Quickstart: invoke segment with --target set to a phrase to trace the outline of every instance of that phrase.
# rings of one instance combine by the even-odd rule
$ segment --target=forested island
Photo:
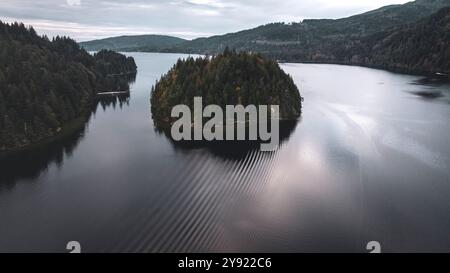
[[[137,69],[134,59],[111,51],[103,50],[93,55],[85,51],[72,39],[65,37],[56,37],[51,40],[47,36],[40,37],[32,27],[27,27],[21,23],[6,24],[0,21],[0,151],[23,149],[33,144],[39,143],[56,136],[72,123],[84,117],[91,109],[97,93],[106,91],[129,90],[126,80],[113,76],[135,73]]]
[[[194,97],[202,97],[204,105],[220,105],[224,110],[226,105],[280,105],[280,119],[295,119],[300,116],[302,108],[302,98],[299,91],[292,78],[281,69],[276,61],[265,57],[260,54],[237,52],[226,49],[223,53],[210,57],[188,58],[177,62],[168,73],[162,76],[152,89],[151,96],[151,107],[153,118],[158,122],[171,123],[171,110],[175,105],[184,104],[193,109]]]

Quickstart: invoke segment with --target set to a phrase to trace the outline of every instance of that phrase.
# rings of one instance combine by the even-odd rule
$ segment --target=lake
[[[293,78],[305,99],[301,120],[282,125],[282,143],[276,152],[264,153],[245,143],[233,145],[179,145],[155,129],[151,116],[149,99],[152,84],[183,55],[169,54],[131,53],[138,66],[138,73],[129,99],[98,104],[85,126],[65,138],[40,148],[1,159],[0,204],[0,252],[67,252],[66,245],[68,241],[79,241],[83,252],[367,252],[366,246],[369,241],[379,241],[384,252],[450,252],[450,85],[421,81],[420,77],[403,75],[367,68],[320,64],[280,64]]]

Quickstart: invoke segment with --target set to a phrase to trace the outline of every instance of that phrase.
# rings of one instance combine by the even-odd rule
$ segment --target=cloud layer
[[[338,18],[352,15],[386,5],[403,3],[408,2],[403,0],[287,0],[283,1],[271,0],[190,0],[97,0],[0,0],[0,20],[7,21],[20,21],[34,26],[41,33],[49,36],[60,35],[68,35],[80,41],[126,34],[164,34],[177,36],[189,39],[236,31],[272,22],[287,22],[298,21],[308,18]]]

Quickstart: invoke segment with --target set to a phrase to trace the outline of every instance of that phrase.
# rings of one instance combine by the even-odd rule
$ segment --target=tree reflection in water
[[[110,107],[116,109],[117,105],[121,110],[124,106],[129,107],[130,94],[123,94],[115,96],[101,96],[97,97],[91,111],[78,120],[67,126],[66,130],[58,137],[52,140],[48,143],[36,145],[25,150],[11,152],[0,154],[0,191],[10,189],[14,187],[17,181],[33,181],[43,173],[48,170],[49,166],[54,163],[60,169],[63,165],[65,158],[70,158],[77,147],[84,137],[85,133],[89,126],[91,118],[100,106],[104,110]],[[129,84],[134,83],[137,74],[130,74],[121,76],[122,80],[126,79]]]
[[[175,141],[171,135],[171,128],[163,123],[160,123],[154,119],[155,129],[158,133],[165,136],[172,144],[176,151],[183,152],[189,152],[190,150],[201,149],[205,149],[217,156],[226,159],[242,160],[251,152],[258,150],[260,150],[261,141],[184,141]],[[298,120],[284,120],[280,121],[280,147],[284,142],[288,141],[291,135],[295,130],[299,122],[301,122],[301,118]],[[269,154],[272,152],[261,152],[264,153]]]

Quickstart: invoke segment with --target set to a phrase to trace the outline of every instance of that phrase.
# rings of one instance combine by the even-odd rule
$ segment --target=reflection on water
[[[105,111],[107,107],[111,107],[115,110],[117,105],[121,110],[124,106],[129,106],[129,101],[130,95],[128,94],[120,94],[118,95],[111,95],[113,96],[108,95],[99,97],[96,98],[96,102],[95,109],[98,107],[100,106],[104,109],[102,110]]]
[[[16,181],[21,180],[34,180],[38,178],[41,173],[46,171],[49,165],[54,163],[60,169],[63,165],[64,158],[70,158],[73,152],[85,135],[88,129],[91,116],[95,114],[99,106],[105,111],[109,106],[116,110],[116,106],[121,109],[125,106],[129,106],[130,94],[122,94],[117,96],[104,96],[96,98],[93,110],[84,117],[70,125],[66,132],[63,132],[62,136],[47,144],[38,145],[32,148],[17,152],[0,155],[0,191],[13,187]],[[133,84],[136,75],[128,77]]]
[[[43,145],[34,149],[0,157],[0,182],[0,191],[12,187],[17,180],[35,180],[42,172],[46,170],[49,164],[54,163],[60,168],[63,164],[64,157],[70,157],[80,141],[83,137],[87,126],[82,126],[82,127],[62,139],[58,139],[48,145]]]
[[[237,160],[245,158],[250,152],[254,152],[260,150],[262,141],[203,141],[175,141],[172,137],[170,132],[171,128],[166,126],[161,126],[155,125],[155,131],[164,136],[169,140],[175,149],[175,150],[183,152],[184,151],[189,152],[198,149],[205,149],[217,156],[223,157],[227,159],[237,159]],[[279,141],[280,145],[289,140],[290,135],[292,134],[300,120],[279,120]],[[248,135],[248,127],[247,129],[246,135]],[[153,120],[156,125],[157,121]]]
[[[134,53],[139,71],[129,99],[100,102],[85,128],[66,139],[30,154],[5,158],[7,172],[2,172],[0,194],[0,251],[49,251],[64,252],[67,241],[79,240],[85,252],[231,252],[366,252],[367,241],[379,241],[386,252],[450,251],[450,182],[450,146],[448,140],[450,129],[449,84],[419,83],[419,78],[359,67],[306,64],[283,64],[282,68],[292,76],[305,98],[302,120],[285,126],[285,137],[277,151],[265,154],[247,143],[234,144],[198,143],[194,146],[174,142],[163,133],[157,131],[151,118],[149,103],[151,85],[183,55]],[[424,100],[416,92],[439,92],[444,96]]]
[[[411,83],[420,87],[420,90],[411,91],[411,94],[421,97],[425,99],[430,99],[430,100],[434,99],[443,98],[450,104],[450,92],[448,89],[449,84],[448,79],[442,79],[430,78],[427,77],[423,78],[419,78]]]

